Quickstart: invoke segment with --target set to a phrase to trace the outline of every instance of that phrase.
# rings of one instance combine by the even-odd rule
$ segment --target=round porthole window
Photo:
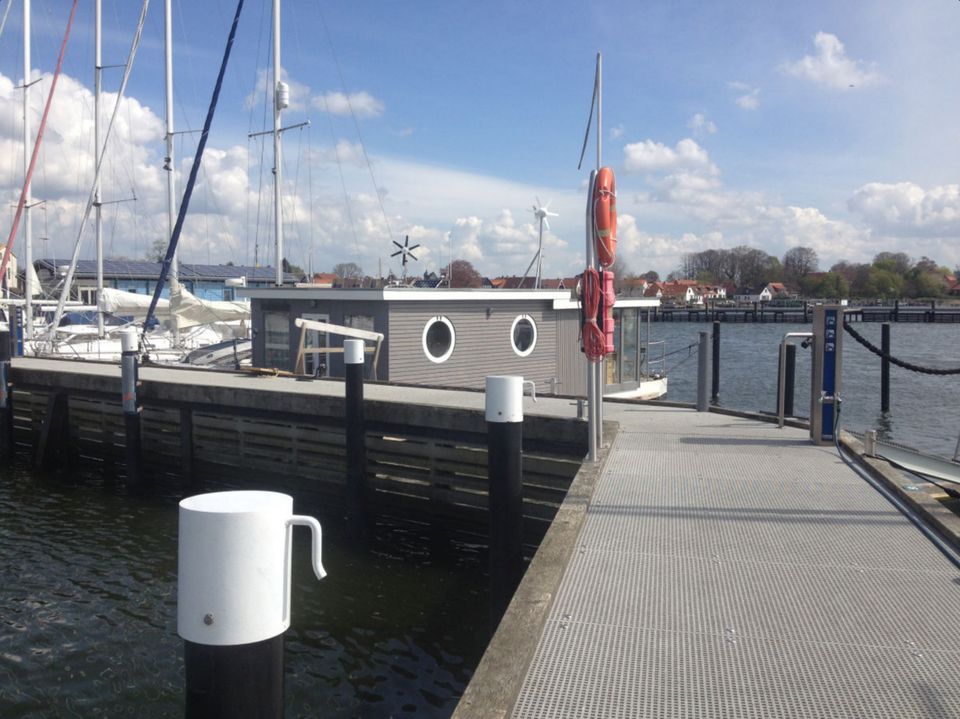
[[[430,319],[426,324],[423,331],[422,340],[423,349],[428,359],[435,363],[442,363],[450,357],[454,349],[455,343],[455,330],[449,319],[443,316],[437,316]]]
[[[536,325],[532,318],[528,315],[518,315],[513,322],[511,330],[511,341],[514,352],[519,356],[525,357],[531,354],[535,347],[537,339],[537,334]]]

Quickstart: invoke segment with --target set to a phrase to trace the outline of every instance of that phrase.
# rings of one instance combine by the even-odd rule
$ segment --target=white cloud
[[[695,138],[702,139],[717,132],[717,125],[703,113],[697,113],[688,121],[688,126],[691,130]]]
[[[734,101],[740,108],[747,110],[754,110],[758,109],[760,104],[759,97],[761,91],[760,88],[754,87],[742,82],[736,81],[728,82],[729,87],[741,94],[736,97]]]
[[[695,168],[712,172],[716,169],[709,160],[708,153],[693,140],[687,137],[676,144],[675,148],[671,148],[661,143],[650,140],[629,144],[624,147],[624,169],[628,172],[667,172],[683,168]]]
[[[319,110],[335,115],[343,116],[348,115],[352,112],[358,117],[363,118],[377,117],[383,114],[385,108],[382,102],[365,91],[348,94],[337,91],[333,91],[312,98],[312,105]]]
[[[809,80],[817,84],[836,89],[842,89],[866,87],[878,84],[881,80],[881,75],[875,70],[875,65],[853,60],[846,56],[844,46],[835,34],[818,32],[814,38],[816,55],[807,55],[795,62],[782,64],[781,68],[788,74]]]
[[[610,129],[610,137],[613,139],[620,139],[624,136],[625,132],[625,128],[622,124],[618,124]]]
[[[848,201],[848,210],[860,215],[871,228],[879,233],[901,237],[948,237],[954,239],[960,234],[960,185],[954,184],[933,187],[927,190],[911,182],[888,184],[875,182],[861,186]]]

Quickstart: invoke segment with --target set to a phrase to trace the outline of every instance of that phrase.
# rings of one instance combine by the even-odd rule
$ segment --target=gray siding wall
[[[558,390],[558,394],[586,397],[586,370],[587,364],[585,356],[580,350],[580,314],[577,309],[558,311],[558,347],[560,384]]]
[[[506,374],[519,375],[536,382],[538,392],[549,393],[557,376],[557,315],[549,301],[492,301],[419,301],[391,303],[389,322],[390,353],[389,380],[397,382],[475,388],[483,388],[486,375]],[[422,347],[422,332],[428,320],[439,315],[447,317],[455,328],[455,348],[448,361],[438,364],[427,359]],[[537,342],[532,354],[520,358],[511,347],[511,330],[514,319],[521,314],[528,314],[537,326]]]

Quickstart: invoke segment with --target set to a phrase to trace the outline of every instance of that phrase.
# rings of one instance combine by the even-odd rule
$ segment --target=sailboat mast
[[[23,161],[23,170],[25,179],[29,172],[31,154],[30,121],[29,106],[31,81],[30,76],[31,54],[31,0],[23,0],[23,144],[24,148]],[[25,282],[24,286],[26,339],[33,339],[33,323],[32,294],[34,290],[30,270],[33,262],[32,243],[32,219],[30,210],[32,198],[29,183],[26,184],[24,206],[24,248]]]
[[[274,90],[273,96],[274,106],[273,140],[274,150],[274,224],[276,255],[276,286],[283,286],[283,232],[281,208],[281,167],[282,163],[281,150],[281,80],[280,47],[281,42],[280,29],[280,0],[273,0],[273,68]]]
[[[100,173],[96,172],[99,159],[101,145],[100,132],[100,106],[102,94],[102,33],[101,29],[102,17],[101,0],[95,0],[95,75],[94,114],[94,160],[95,182],[93,190],[94,198],[96,255],[96,279],[98,308],[97,319],[98,337],[103,338],[105,334],[103,313],[99,308],[104,288],[103,265],[102,204]]]
[[[172,0],[165,0],[164,7],[165,75],[165,90],[166,132],[165,136],[166,148],[165,167],[167,171],[167,202],[168,224],[167,238],[172,237],[176,219],[175,172],[174,159],[174,115],[173,92],[172,43]],[[171,260],[170,273],[170,282],[172,290],[179,286],[179,253],[176,249]],[[174,320],[173,329],[175,343],[179,341],[179,324]]]

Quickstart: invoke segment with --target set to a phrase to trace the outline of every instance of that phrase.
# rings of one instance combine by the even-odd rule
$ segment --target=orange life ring
[[[616,254],[617,236],[616,238],[617,222],[615,177],[612,168],[604,167],[598,171],[594,187],[594,238],[599,262],[604,267],[608,267],[614,264]]]

